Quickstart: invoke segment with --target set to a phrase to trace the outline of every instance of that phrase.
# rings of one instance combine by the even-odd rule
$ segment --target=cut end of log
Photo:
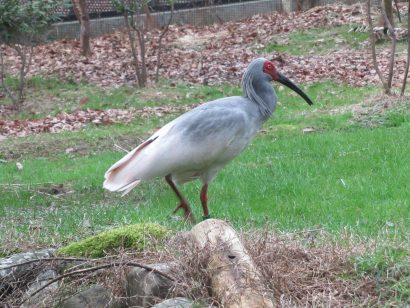
[[[219,300],[223,307],[274,307],[273,300],[273,291],[267,290],[263,284],[262,276],[247,252],[235,230],[225,221],[214,219],[208,219],[194,226],[191,231],[191,236],[195,243],[199,253],[205,253],[209,255],[207,266],[213,295]]]

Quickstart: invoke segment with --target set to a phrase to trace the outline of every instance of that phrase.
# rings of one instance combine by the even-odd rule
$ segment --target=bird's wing
[[[111,167],[105,174],[104,188],[114,191],[128,191],[137,185],[140,181],[160,176],[165,176],[175,172],[200,171],[214,164],[222,164],[230,160],[245,148],[253,134],[250,134],[251,130],[246,128],[247,114],[241,109],[231,105],[211,103],[200,106],[186,113],[169,123]]]

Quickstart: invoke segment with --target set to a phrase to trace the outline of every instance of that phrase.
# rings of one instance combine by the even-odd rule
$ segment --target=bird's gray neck
[[[260,80],[256,80],[253,78],[244,78],[242,85],[245,97],[249,99],[257,105],[259,109],[262,120],[265,121],[271,116],[275,109],[277,101],[277,97],[275,92],[271,84],[268,80],[264,79]]]

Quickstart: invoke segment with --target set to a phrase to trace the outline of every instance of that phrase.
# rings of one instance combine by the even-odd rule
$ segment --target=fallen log
[[[208,257],[206,264],[211,286],[212,294],[220,303],[222,307],[234,308],[273,307],[273,293],[265,288],[260,273],[243,245],[234,229],[225,221],[213,219],[208,219],[194,226],[191,231],[191,235],[195,243],[199,253],[206,253]]]

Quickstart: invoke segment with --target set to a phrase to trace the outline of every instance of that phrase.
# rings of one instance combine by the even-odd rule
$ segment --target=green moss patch
[[[165,238],[169,234],[169,230],[160,225],[151,223],[141,223],[117,228],[103,232],[80,241],[71,243],[67,246],[61,248],[56,252],[60,255],[90,257],[103,257],[108,253],[123,248],[130,248],[141,251],[153,244],[156,240]]]

